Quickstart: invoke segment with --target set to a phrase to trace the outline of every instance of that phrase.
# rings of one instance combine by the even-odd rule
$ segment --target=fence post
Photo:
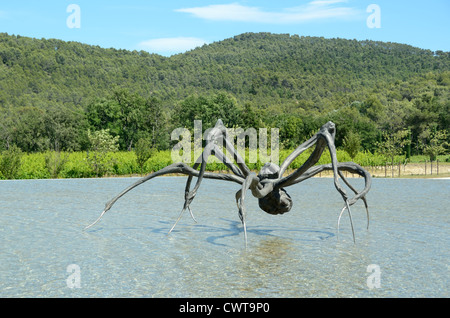
[[[400,177],[401,164],[399,160],[398,167],[398,177]]]
[[[427,174],[427,170],[426,172],[427,168],[427,160],[425,160],[425,177]]]
[[[432,176],[432,168],[433,168],[432,164],[432,160],[430,160],[430,167],[431,173],[430,173]]]
[[[439,172],[439,168],[438,159],[436,159],[436,164],[437,172],[436,170],[438,176]]]
[[[392,159],[391,166],[391,176],[393,179],[394,175],[394,159]]]
[[[385,179],[387,176],[387,162],[385,162]]]

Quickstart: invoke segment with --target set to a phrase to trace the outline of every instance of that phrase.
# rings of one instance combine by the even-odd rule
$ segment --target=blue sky
[[[403,0],[293,0],[266,1],[240,0],[151,1],[137,0],[55,0],[51,1],[21,0],[8,1],[0,0],[0,32],[38,38],[53,38],[127,50],[143,50],[168,56],[185,51],[204,44],[222,40],[246,32],[264,32],[297,34],[301,36],[322,36],[326,38],[341,38],[362,40],[366,39],[409,44],[424,49],[450,51],[450,0],[407,1]]]

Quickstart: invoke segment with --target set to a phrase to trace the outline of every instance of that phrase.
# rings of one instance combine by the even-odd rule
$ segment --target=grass
[[[37,179],[60,178],[82,178],[138,175],[150,173],[161,169],[173,163],[170,150],[156,151],[144,165],[142,171],[137,162],[136,153],[127,151],[103,153],[88,152],[52,152],[23,154],[20,161],[16,179]],[[344,150],[337,150],[337,158],[339,162],[353,161],[370,170],[375,168],[384,169],[385,161],[382,156],[365,152],[361,152],[352,160]],[[225,164],[218,162],[211,157],[205,170],[210,171],[224,171],[228,170]],[[305,151],[290,165],[289,169],[293,170],[300,167],[310,155],[311,151]],[[450,167],[450,162],[446,162],[450,157],[447,155],[438,157],[442,171],[441,177],[445,174],[445,167]],[[427,156],[415,156],[410,158],[410,163],[421,163],[427,160]],[[330,157],[327,149],[317,164],[330,163]],[[247,163],[250,169],[257,171],[264,165],[259,161],[255,163]],[[280,150],[279,157],[281,163],[293,150]],[[404,163],[404,157],[399,156],[393,161]],[[426,177],[436,177],[435,174]],[[391,175],[389,170],[387,177]],[[0,177],[4,178],[1,172]]]

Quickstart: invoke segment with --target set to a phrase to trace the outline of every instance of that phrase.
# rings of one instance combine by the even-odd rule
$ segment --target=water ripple
[[[259,210],[256,199],[249,197],[247,204],[248,216],[247,223],[248,245],[245,249],[243,229],[237,214],[234,194],[239,188],[234,184],[211,180],[205,180],[192,205],[198,224],[186,214],[171,234],[167,234],[182,207],[185,178],[166,177],[153,180],[127,194],[104,217],[100,223],[86,232],[82,229],[96,219],[109,199],[136,179],[131,178],[54,180],[0,181],[0,233],[2,240],[0,247],[0,296],[5,297],[449,297],[449,234],[450,217],[448,213],[450,180],[375,179],[368,199],[371,216],[370,227],[367,231],[364,206],[356,204],[352,210],[357,241],[354,245],[348,219],[342,219],[339,238],[337,236],[336,221],[343,203],[329,179],[314,179],[287,189],[294,201],[293,211],[281,216],[271,216]],[[381,270],[380,288],[369,288],[367,267],[375,263]],[[80,288],[70,288],[68,280],[73,273],[66,271],[71,264],[79,265]]]

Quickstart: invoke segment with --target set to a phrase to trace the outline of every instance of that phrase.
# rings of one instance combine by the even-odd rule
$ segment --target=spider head
[[[335,136],[336,130],[336,128],[334,123],[330,121],[329,121],[321,127],[320,132],[323,133],[327,133],[331,135],[333,139],[333,141]]]
[[[271,162],[267,162],[261,169],[258,175],[258,177],[260,181],[266,179],[274,179],[278,178],[278,174],[280,170],[280,167],[277,165]]]
[[[288,212],[292,207],[292,200],[288,193],[282,188],[278,189],[275,189],[269,193],[264,197],[258,200],[259,205],[262,210],[270,214],[282,214]],[[279,166],[273,163],[266,163],[263,167],[258,175],[259,180],[270,179],[276,179],[279,177],[278,174],[280,169]]]

